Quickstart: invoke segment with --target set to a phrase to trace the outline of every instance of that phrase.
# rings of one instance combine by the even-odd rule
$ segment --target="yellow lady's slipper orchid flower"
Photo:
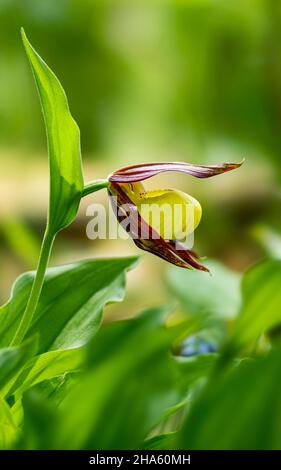
[[[193,233],[199,224],[202,216],[201,204],[193,197],[181,191],[172,189],[162,189],[154,191],[146,191],[141,182],[162,172],[171,171],[183,172],[198,178],[207,178],[227,172],[240,167],[242,163],[225,163],[213,166],[196,165],[180,162],[166,162],[164,163],[151,163],[132,166],[121,169],[109,176],[108,190],[116,217],[121,224],[130,216],[130,224],[126,224],[124,228],[128,231],[137,246],[162,258],[175,265],[186,268],[194,268],[205,271],[209,270],[196,261],[197,255],[192,251],[187,249],[179,242],[184,238]]]

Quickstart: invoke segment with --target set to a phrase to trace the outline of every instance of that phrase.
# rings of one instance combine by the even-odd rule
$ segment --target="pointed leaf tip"
[[[21,33],[24,46],[33,72],[41,103],[44,117],[47,136],[49,154],[50,174],[50,191],[48,221],[48,228],[54,234],[71,223],[76,215],[84,186],[82,170],[80,143],[80,131],[70,112],[66,95],[62,86],[59,80],[33,47],[29,41],[25,33],[23,28],[21,28]]]

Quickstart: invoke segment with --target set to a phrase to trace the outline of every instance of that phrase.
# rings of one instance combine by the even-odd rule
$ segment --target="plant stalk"
[[[17,330],[11,342],[10,346],[14,346],[21,343],[30,325],[38,303],[42,289],[44,278],[50,255],[55,236],[46,229],[42,243],[38,265],[36,273],[29,298],[24,312]]]
[[[100,179],[102,180],[97,180],[90,182],[85,185],[82,193],[82,197],[84,197],[99,190],[107,187],[108,185],[108,180],[104,180]]]
[[[38,304],[42,289],[45,275],[48,264],[53,243],[56,235],[50,232],[47,226],[43,239],[36,273],[28,301],[24,312],[17,330],[9,346],[14,346],[20,344],[24,338],[31,323]],[[82,197],[86,196],[99,190],[107,187],[109,181],[105,180],[96,180],[85,185],[84,189],[82,193]]]

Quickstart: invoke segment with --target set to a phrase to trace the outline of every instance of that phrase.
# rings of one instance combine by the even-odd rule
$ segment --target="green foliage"
[[[21,437],[19,447],[27,449],[33,449],[48,450],[52,449],[52,438],[51,438],[58,423],[57,416],[52,406],[37,393],[34,391],[29,391],[24,397],[23,402],[25,418],[24,420],[23,433]]]
[[[231,341],[231,346],[235,347],[241,347],[251,343],[255,344],[259,337],[266,332],[281,324],[281,291],[280,287],[281,283],[281,260],[267,260],[257,265],[246,273],[243,279],[242,288],[243,303],[241,312],[235,324]]]
[[[0,324],[2,348],[0,350],[0,392],[2,397],[7,399],[3,406],[3,424],[0,419],[0,431],[2,436],[0,444],[2,448],[10,447],[12,441],[18,441],[21,432],[13,426],[9,414],[21,425],[23,418],[21,400],[24,392],[40,384],[42,393],[42,384],[52,394],[64,385],[64,377],[70,373],[79,372],[84,361],[85,353],[82,347],[91,338],[96,334],[101,324],[103,307],[108,303],[122,300],[124,293],[124,273],[136,263],[137,258],[85,260],[78,263],[48,270],[45,279],[41,298],[32,323],[26,335],[29,338],[17,347],[7,347],[21,317],[29,294],[35,273],[25,273],[15,282],[10,299],[1,309],[0,316]],[[35,394],[35,398],[26,401],[31,407],[42,399]],[[32,446],[33,438],[27,438],[26,447]],[[10,412],[7,406],[8,402],[12,407]],[[5,419],[9,420],[9,426],[5,424]],[[31,426],[27,420],[27,429]],[[42,410],[42,421],[45,416]]]
[[[23,343],[18,347],[2,348],[0,350],[0,390],[3,394],[3,389],[7,384],[11,380],[16,376],[17,372],[23,368],[28,361],[28,359],[34,355],[36,351],[36,347],[37,343],[34,338]]]
[[[12,412],[5,400],[0,396],[0,449],[7,449],[13,447],[17,439],[20,432],[16,425],[14,421]]]
[[[117,258],[113,259],[102,259],[82,261],[77,263],[56,268],[51,268],[47,271],[40,300],[32,322],[26,336],[27,337],[39,334],[38,347],[39,352],[58,349],[77,347],[84,343],[96,332],[100,325],[102,317],[102,308],[109,302],[122,300],[124,292],[124,272],[136,263],[136,258]],[[3,347],[8,345],[16,330],[24,310],[35,274],[31,272],[24,274],[18,278],[13,287],[10,300],[0,310],[0,343]]]
[[[43,285],[46,270],[50,256],[52,247],[56,234],[71,223],[76,216],[81,198],[83,194],[84,184],[82,170],[80,143],[80,131],[70,113],[66,96],[60,83],[52,71],[37,53],[28,40],[22,28],[21,30],[23,43],[33,72],[41,103],[44,117],[47,136],[50,172],[50,187],[48,216],[46,228],[43,239],[36,273],[23,311],[19,322],[10,342],[13,346],[21,343],[29,329],[37,307]]]
[[[67,373],[80,370],[84,356],[83,348],[74,348],[76,349],[71,349],[52,351],[34,357],[22,365],[20,374],[15,375],[13,380],[9,381],[5,391],[6,396],[16,395],[16,397],[20,397],[24,391],[40,383],[62,376]]]
[[[84,185],[82,171],[80,145],[80,133],[77,125],[70,113],[66,96],[64,91],[60,83],[52,71],[37,53],[28,40],[22,29],[22,36],[26,52],[30,62],[36,83],[40,98],[45,121],[47,135],[49,155],[50,173],[50,189],[48,223],[48,229],[53,235],[70,224],[76,215],[80,201]]]
[[[66,400],[62,407],[62,425],[58,438],[58,444],[64,448],[124,449],[129,448],[133,449],[138,447],[149,431],[159,422],[166,408],[175,403],[178,397],[173,385],[174,371],[173,362],[169,360],[168,350],[171,343],[171,335],[163,324],[163,318],[167,313],[167,308],[150,309],[132,320],[113,323],[102,329],[89,345],[87,366],[88,371],[77,388]],[[110,426],[103,425],[110,422]],[[80,428],[79,434],[75,431]]]
[[[281,273],[280,261],[268,260],[253,267],[243,276],[240,314],[239,309],[239,295],[229,296],[231,272],[212,289],[206,289],[205,306],[209,295],[211,318],[220,318],[220,323],[210,322],[206,310],[199,323],[194,309],[181,324],[168,320],[172,309],[165,307],[150,309],[129,320],[114,321],[101,327],[101,311],[106,303],[122,299],[124,292],[124,273],[135,264],[136,258],[86,260],[72,265],[48,270],[39,304],[25,342],[20,347],[0,349],[1,373],[0,448],[49,449],[65,448],[70,449],[220,449],[268,449],[281,447],[279,427],[281,386],[279,368],[281,357],[281,346],[269,337],[261,350],[260,339],[281,323],[278,314],[281,304],[277,287]],[[176,349],[180,354],[179,341],[185,331],[190,335],[198,334],[202,328],[207,332],[221,327],[222,321],[229,332],[225,338],[225,343],[218,352],[184,357],[171,353]],[[9,342],[8,330],[13,329],[29,291],[34,273],[22,275],[15,284],[10,300],[1,310],[1,337],[3,342]],[[236,298],[237,312],[223,316],[220,302],[212,302],[211,297],[225,288],[228,298]],[[189,312],[191,301],[195,306],[193,289],[185,288],[183,304]],[[185,270],[178,270],[178,293],[186,278]],[[272,341],[271,351],[266,345]],[[243,351],[248,351],[248,357],[243,356]],[[224,272],[218,265],[217,272]]]
[[[214,375],[194,405],[179,434],[177,444],[178,448],[199,449],[281,449],[280,423],[281,397],[281,380],[280,371],[281,351],[280,344],[264,358],[250,361],[242,361],[239,366],[225,373]]]

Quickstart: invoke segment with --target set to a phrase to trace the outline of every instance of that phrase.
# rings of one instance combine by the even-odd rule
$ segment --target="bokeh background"
[[[21,272],[35,268],[45,221],[48,198],[48,168],[45,133],[38,98],[19,35],[20,25],[24,27],[32,43],[61,80],[68,97],[71,110],[81,129],[85,181],[104,177],[115,169],[136,162],[168,160],[179,160],[203,164],[246,159],[244,166],[238,171],[209,180],[195,180],[185,175],[171,174],[159,176],[148,182],[149,187],[176,187],[188,192],[200,200],[203,207],[203,218],[195,237],[196,250],[209,258],[216,258],[235,271],[241,272],[266,255],[281,256],[280,182],[281,178],[281,3],[275,0],[134,0],[0,0],[0,299],[3,303],[8,297],[12,283]],[[83,200],[77,220],[58,237],[51,263],[55,265],[87,257],[124,255],[140,253],[131,241],[88,240],[86,236],[87,206],[95,201],[107,201],[104,191]],[[128,292],[125,302],[109,309],[108,315],[130,316],[141,308],[170,301],[170,294],[166,282],[167,264],[145,253],[142,262],[128,277]]]

